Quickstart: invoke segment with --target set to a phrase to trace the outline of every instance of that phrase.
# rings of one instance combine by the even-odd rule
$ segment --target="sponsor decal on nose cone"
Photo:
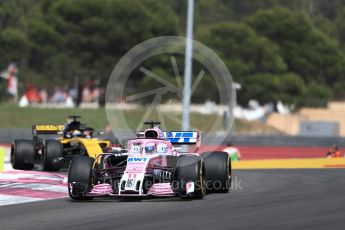
[[[128,158],[127,161],[130,162],[137,162],[135,163],[141,162],[145,162],[149,159],[145,157],[130,157],[132,158]]]

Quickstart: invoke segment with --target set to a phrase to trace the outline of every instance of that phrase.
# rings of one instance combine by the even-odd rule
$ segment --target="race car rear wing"
[[[188,144],[189,145],[197,144],[200,138],[200,134],[198,132],[192,131],[174,131],[170,132],[163,132],[164,137],[169,140],[172,144],[177,144],[184,145]]]
[[[193,131],[171,131],[169,132],[160,130],[159,125],[161,124],[160,122],[156,122],[151,120],[151,121],[144,122],[145,125],[149,125],[150,128],[143,132],[144,131],[137,132],[137,137],[140,138],[158,138],[162,139],[169,140],[171,144],[176,145],[195,145],[198,149],[201,145],[201,135],[199,132]]]
[[[169,132],[165,131],[166,132],[162,132],[163,136],[163,139],[169,140],[173,145],[195,145],[200,146],[201,139],[201,135],[199,132],[193,131],[173,131]],[[137,137],[141,138],[145,137],[145,132],[141,131],[142,132],[137,132]]]
[[[201,134],[200,132],[192,131],[174,131],[170,132],[163,132],[164,137],[169,140],[171,144],[176,145],[195,145],[195,147],[194,151],[197,152],[201,146]]]
[[[58,134],[64,129],[64,125],[33,125],[32,128],[32,132],[33,136],[42,135],[54,135]]]

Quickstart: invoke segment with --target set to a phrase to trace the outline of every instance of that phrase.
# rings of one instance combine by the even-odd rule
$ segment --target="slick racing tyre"
[[[184,155],[179,157],[176,168],[175,173],[175,181],[176,181],[182,198],[187,198],[202,199],[206,193],[205,184],[205,178],[204,180],[205,170],[203,160],[199,156],[191,155]],[[188,182],[194,182],[194,192],[190,196],[186,196],[186,186]]]
[[[231,162],[230,158],[226,152],[218,151],[213,152],[205,152],[200,156],[204,159],[206,171],[206,187],[208,191],[213,192],[222,192],[226,193],[229,192],[231,185]]]
[[[68,173],[68,190],[70,198],[74,200],[88,200],[93,198],[91,197],[87,197],[83,194],[89,192],[92,183],[94,159],[90,157],[86,156],[77,156],[75,157],[74,157],[69,166]]]
[[[25,170],[32,170],[34,166],[35,155],[35,151],[34,144],[32,140],[17,140],[12,143],[11,147],[10,160],[11,164],[14,169]]]
[[[59,166],[55,164],[54,165],[54,160],[56,160],[61,157],[62,157],[62,151],[63,153],[62,144],[57,140],[46,140],[44,150],[42,155],[43,169],[46,171],[57,171],[59,170]]]

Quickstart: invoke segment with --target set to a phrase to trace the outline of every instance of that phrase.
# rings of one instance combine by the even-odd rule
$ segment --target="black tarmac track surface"
[[[97,199],[90,202],[73,202],[69,198],[0,207],[0,229],[6,230],[17,229],[60,229],[118,229],[122,230],[133,229],[146,230],[150,229],[179,230],[191,229],[195,230],[212,229],[272,229],[276,230],[291,229],[345,229],[345,170],[333,169],[307,170],[238,170],[233,172],[234,176],[233,191],[226,194],[209,194],[204,200],[182,201],[178,198],[168,199],[155,199],[140,201],[126,201]]]

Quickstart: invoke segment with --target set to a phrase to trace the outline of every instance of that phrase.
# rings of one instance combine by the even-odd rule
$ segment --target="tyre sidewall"
[[[204,178],[205,170],[203,161],[199,156],[191,155],[184,155],[179,157],[175,173],[175,180],[177,181],[179,190],[185,191],[185,189],[187,182],[194,182],[195,190],[193,194],[192,193],[192,197],[197,199],[201,199],[204,197],[205,193],[205,182]]]
[[[11,148],[10,159],[12,167],[15,169],[24,170],[32,170],[34,166],[35,160],[35,151],[34,142],[31,140],[16,140],[12,143]]]
[[[63,151],[61,142],[57,140],[46,140],[44,147],[44,150],[42,156],[43,169],[47,171],[55,171],[59,170],[59,167],[53,164],[54,159],[56,159],[62,157],[62,151]]]
[[[86,156],[77,156],[73,158],[73,159],[70,163],[68,171],[68,191],[71,198],[77,200],[83,200],[90,199],[90,197],[76,196],[74,196],[71,192],[71,184],[74,183],[78,183],[87,185],[90,188],[92,184],[93,172],[94,163],[94,159],[90,157]]]
[[[205,162],[206,171],[207,189],[208,191],[215,192],[228,192],[231,185],[231,161],[229,156],[228,153],[220,151],[216,151],[214,152],[208,152],[204,153],[201,155]]]

